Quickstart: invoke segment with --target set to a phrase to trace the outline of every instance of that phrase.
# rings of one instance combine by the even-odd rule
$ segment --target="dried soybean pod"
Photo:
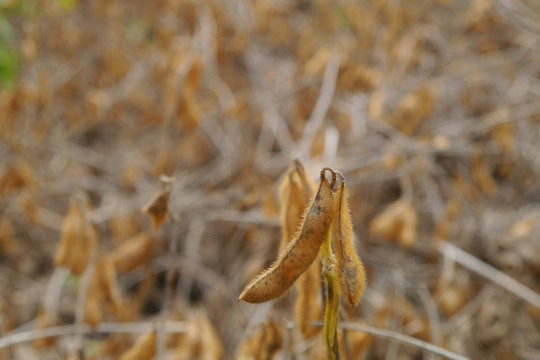
[[[366,280],[364,266],[357,254],[353,239],[353,228],[347,196],[347,191],[345,185],[345,181],[340,173],[342,181],[336,195],[335,204],[336,208],[335,213],[335,221],[333,227],[333,236],[334,246],[338,263],[338,271],[341,289],[351,306],[356,307],[360,301],[364,290]]]
[[[297,231],[311,199],[317,188],[314,180],[307,172],[303,164],[300,160],[295,160],[291,166],[282,182],[280,189],[280,204],[282,219],[282,240],[280,246],[280,253],[292,238]],[[311,323],[323,320],[322,291],[320,278],[321,270],[321,262],[318,255],[308,268],[300,277],[297,281],[298,296],[295,305],[295,316],[301,332],[305,338],[311,337],[319,332],[322,328],[312,326]]]
[[[307,172],[303,164],[300,160],[295,160],[288,171],[281,184],[280,189],[280,204],[281,212],[282,238],[280,246],[280,254],[285,247],[292,239],[296,233],[301,222],[302,216],[305,212],[311,198],[316,190],[316,184]]]
[[[304,198],[309,201],[318,187],[313,179],[308,173],[303,163],[298,159],[294,160],[294,165],[301,181],[304,194]]]
[[[332,188],[325,176],[324,169],[321,173],[320,185],[316,195],[310,205],[299,231],[293,240],[289,242],[274,264],[255,278],[242,292],[239,299],[250,303],[261,303],[277,298],[288,289],[301,274],[306,270],[316,257],[323,239],[327,236],[333,219],[335,209]]]
[[[308,338],[312,337],[321,331],[321,327],[312,326],[312,323],[322,321],[324,316],[323,312],[324,306],[323,306],[321,278],[321,263],[320,256],[317,256],[315,260],[298,280],[297,285],[298,293],[298,297],[295,304],[295,317],[298,324],[298,327],[304,338]]]
[[[61,240],[56,251],[54,261],[56,266],[64,266],[70,269],[73,273],[78,275],[82,273],[90,261],[98,242],[98,235],[97,231],[85,215],[85,211],[79,199],[73,198],[70,203],[70,207],[64,219],[62,230]]]

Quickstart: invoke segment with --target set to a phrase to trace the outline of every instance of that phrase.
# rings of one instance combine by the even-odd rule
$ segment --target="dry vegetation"
[[[355,310],[342,301],[340,344],[343,356],[352,359],[437,359],[441,356],[398,342],[404,334],[473,359],[536,359],[540,350],[540,205],[540,3],[534,0],[340,1],[318,0],[54,1],[0,0],[0,291],[0,359],[202,359],[315,359],[327,356],[318,331],[304,339],[308,326],[295,322],[296,289],[277,302],[257,306],[236,301],[246,284],[277,257],[281,236],[279,185],[293,159],[302,158],[313,180],[325,165],[341,171],[346,177],[358,251],[366,267],[367,285],[361,304]],[[378,333],[367,325],[389,331]]]

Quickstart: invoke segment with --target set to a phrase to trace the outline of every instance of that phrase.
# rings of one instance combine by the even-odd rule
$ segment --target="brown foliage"
[[[225,360],[237,354],[246,328],[265,321],[267,309],[276,322],[264,335],[275,340],[279,331],[289,343],[289,357],[309,356],[324,346],[310,322],[321,319],[317,256],[298,282],[298,297],[281,297],[269,309],[236,302],[246,278],[266,267],[288,241],[294,244],[305,208],[316,190],[311,178],[297,164],[286,170],[292,159],[301,157],[309,170],[329,166],[339,168],[347,178],[348,202],[357,241],[334,251],[345,260],[359,246],[370,283],[358,307],[342,306],[341,316],[425,339],[471,358],[533,358],[540,342],[538,313],[493,277],[479,277],[450,254],[440,255],[440,242],[446,241],[517,280],[535,294],[540,288],[539,208],[539,103],[538,0],[344,1],[131,1],[9,1],[0,2],[0,279],[0,332],[3,339],[34,320],[38,334],[61,319],[68,325],[84,311],[90,325],[126,320],[153,323],[161,309],[172,314],[178,302],[186,302],[184,314],[199,306],[210,314]],[[72,349],[71,335],[42,340],[56,343],[54,349],[35,349],[32,341],[0,349],[9,358],[64,358],[81,350],[86,357],[119,358],[127,349],[129,336],[100,355],[115,334],[84,335],[81,349]],[[350,358],[417,358],[426,355],[421,351],[348,331]],[[139,209],[155,195],[150,186],[163,174],[177,178],[174,192],[162,191],[147,206],[152,224]],[[324,76],[335,55],[341,60],[335,80]],[[3,82],[10,69],[8,54],[14,54],[13,83]],[[354,303],[361,286],[355,286],[342,294]],[[85,309],[76,308],[83,290],[89,290]],[[294,319],[296,329],[285,333],[285,319]],[[194,326],[190,336],[195,340],[205,328]],[[76,194],[85,191],[96,210]],[[47,308],[47,322],[35,310]],[[361,269],[352,257],[351,268]]]

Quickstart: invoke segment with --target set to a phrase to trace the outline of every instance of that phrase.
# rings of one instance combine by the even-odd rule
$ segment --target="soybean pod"
[[[251,303],[260,303],[275,299],[288,290],[298,277],[307,269],[317,256],[322,242],[329,232],[334,216],[335,208],[332,187],[335,182],[335,173],[331,184],[325,177],[324,168],[320,177],[320,184],[317,192],[310,204],[302,222],[300,229],[294,237],[285,247],[274,264],[255,278],[240,295],[239,299]]]

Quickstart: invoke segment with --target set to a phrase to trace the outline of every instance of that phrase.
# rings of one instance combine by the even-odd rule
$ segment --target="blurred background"
[[[276,258],[281,237],[278,192],[280,181],[293,159],[301,159],[315,179],[324,165],[342,171],[348,184],[358,250],[368,273],[368,286],[359,309],[342,308],[343,320],[382,328],[423,340],[473,359],[536,359],[540,351],[540,227],[537,220],[540,216],[540,2],[534,0],[340,1],[318,0],[193,0],[165,1],[1,0],[0,15],[0,334],[7,337],[17,333],[44,334],[47,328],[63,326],[59,337],[0,344],[0,359],[141,359],[326,358],[318,338],[304,340],[293,328],[295,289],[283,300],[262,306],[239,303],[236,298],[249,280]],[[433,359],[442,358],[417,348],[357,332],[348,332],[342,345],[349,359]],[[143,334],[165,319],[181,324],[180,333],[166,338],[122,333],[122,323],[135,321]],[[86,335],[84,321],[98,330]]]

